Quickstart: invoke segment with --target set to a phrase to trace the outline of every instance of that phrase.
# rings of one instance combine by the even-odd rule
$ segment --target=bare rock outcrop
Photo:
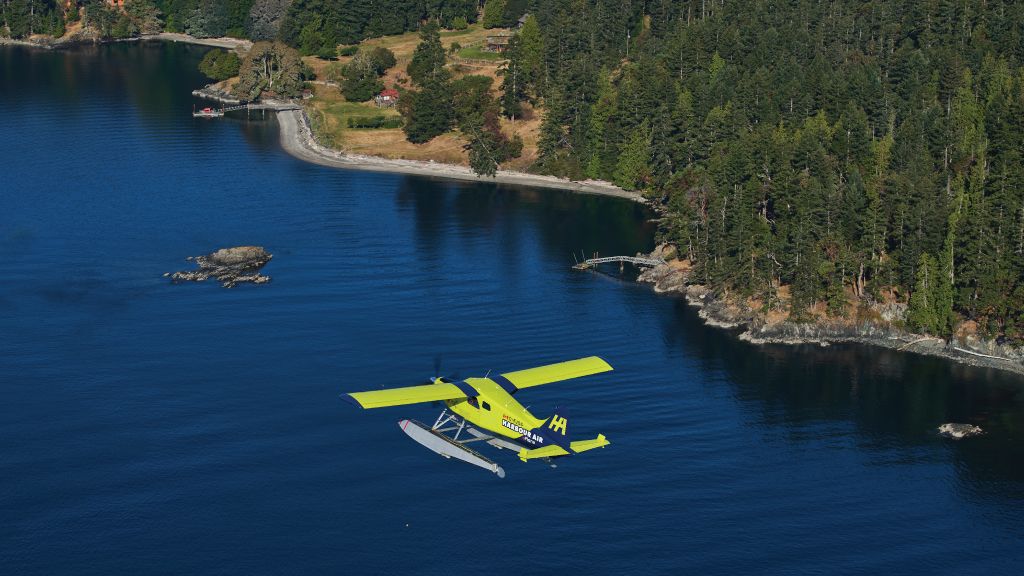
[[[270,277],[259,274],[261,268],[272,259],[272,255],[263,248],[256,246],[242,246],[230,248],[224,248],[207,255],[186,258],[186,260],[195,262],[198,266],[198,270],[164,273],[164,277],[170,277],[172,282],[193,281],[204,281],[211,277],[216,279],[226,288],[231,288],[239,283],[246,282],[257,284],[262,284],[270,281]]]
[[[961,439],[966,437],[978,435],[983,433],[983,429],[975,425],[960,423],[945,423],[938,427],[939,434],[953,439]]]
[[[640,282],[649,283],[654,285],[654,290],[659,293],[678,291],[684,291],[687,278],[687,270],[673,266],[669,264],[663,264],[658,266],[647,269],[640,273],[637,279]]]
[[[660,260],[666,263],[642,271],[637,278],[637,282],[653,284],[655,292],[659,293],[672,292],[685,292],[690,270],[689,266],[677,260],[677,249],[672,243],[659,244],[650,254],[637,254],[640,256]]]

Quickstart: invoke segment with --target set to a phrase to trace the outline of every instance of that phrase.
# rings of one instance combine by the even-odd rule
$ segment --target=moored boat
[[[220,109],[217,109],[209,107],[206,107],[200,110],[193,110],[193,117],[220,117],[224,115],[224,111]]]

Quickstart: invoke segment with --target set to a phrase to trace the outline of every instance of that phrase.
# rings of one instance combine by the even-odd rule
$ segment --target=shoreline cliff
[[[689,267],[681,266],[678,260],[670,260],[667,264],[646,270],[637,278],[638,282],[651,285],[654,292],[682,296],[689,305],[699,309],[698,314],[707,325],[738,332],[738,339],[754,344],[781,344],[790,345],[813,344],[824,346],[842,343],[856,343],[942,358],[967,365],[1008,371],[1024,375],[1024,348],[974,336],[943,338],[910,332],[901,327],[906,308],[903,304],[873,304],[871,312],[879,320],[857,320],[830,318],[804,322],[770,319],[746,305],[720,296],[707,286],[689,282]],[[666,247],[658,246],[653,255],[661,257]]]

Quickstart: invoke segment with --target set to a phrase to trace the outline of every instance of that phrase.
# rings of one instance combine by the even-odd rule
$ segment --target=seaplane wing
[[[512,384],[515,389],[520,389],[596,374],[613,370],[609,364],[597,356],[592,356],[584,358],[503,374],[498,378],[503,378]]]
[[[478,392],[462,382],[455,383],[441,382],[429,384],[398,388],[343,394],[343,398],[365,409],[431,402],[478,396]]]

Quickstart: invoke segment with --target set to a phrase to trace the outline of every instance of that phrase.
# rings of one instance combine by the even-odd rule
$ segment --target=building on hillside
[[[516,27],[516,29],[521,29],[524,25],[527,19],[530,15],[531,14],[527,13],[523,15],[517,20]]]
[[[374,98],[377,108],[390,108],[396,106],[399,96],[399,92],[393,88],[387,88]]]
[[[500,53],[506,52],[512,37],[512,35],[501,35],[487,36],[483,50],[487,52]]]

